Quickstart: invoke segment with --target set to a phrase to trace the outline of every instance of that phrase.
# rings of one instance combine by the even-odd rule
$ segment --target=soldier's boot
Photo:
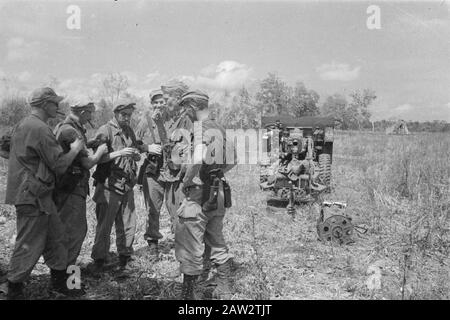
[[[212,293],[213,299],[222,299],[227,300],[231,299],[232,295],[231,266],[232,262],[231,259],[220,265],[217,265],[217,272],[216,283],[217,285]]]
[[[51,273],[50,282],[50,291],[57,294],[63,295],[69,297],[79,297],[84,295],[85,291],[82,289],[72,288],[74,289],[69,289],[68,284],[68,275],[65,270],[60,270],[50,269]]]
[[[213,285],[215,285],[213,277],[210,278],[211,270],[211,268],[209,267],[204,267],[204,268],[201,275],[198,277],[197,284],[200,286],[207,287]]]
[[[209,286],[208,282],[210,282],[210,277],[212,266],[211,260],[210,257],[210,251],[211,251],[210,247],[205,247],[205,252],[203,258],[203,270],[201,274],[198,279],[197,284],[201,286]]]
[[[7,300],[24,300],[25,298],[23,292],[23,290],[24,286],[22,282],[15,283],[8,281],[8,291],[6,296]]]
[[[93,263],[88,265],[86,269],[93,277],[98,278],[100,277],[102,273],[106,271],[105,265],[106,263],[107,262],[103,259],[98,259],[93,261]]]
[[[195,292],[198,275],[190,275],[184,274],[183,277],[183,282],[182,286],[181,299],[184,300],[199,300]]]
[[[119,267],[122,268],[126,268],[131,260],[131,257],[129,256],[123,255],[119,255]]]
[[[121,255],[119,255],[119,266],[117,270],[115,271],[117,272],[116,276],[120,278],[127,278],[131,276],[135,271],[131,265],[129,264],[132,260],[131,256]]]
[[[233,273],[241,269],[242,268],[242,264],[234,259],[235,258],[231,258],[229,259],[230,261],[230,269],[232,273]]]

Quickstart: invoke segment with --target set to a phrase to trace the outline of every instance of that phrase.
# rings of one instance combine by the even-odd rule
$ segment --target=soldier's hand
[[[161,155],[162,151],[162,149],[161,145],[157,144],[152,144],[148,146],[148,152],[151,153],[159,155]]]
[[[97,151],[97,152],[102,155],[107,154],[108,152],[108,147],[106,143],[101,144],[98,148]]]
[[[162,117],[162,112],[159,108],[155,110],[152,115],[152,119],[155,121],[160,121],[160,120]]]
[[[129,147],[119,150],[120,156],[131,156],[135,154],[136,149],[131,147]]]
[[[75,141],[70,144],[71,151],[72,150],[77,152],[77,153],[84,149],[85,145],[84,141],[82,139],[78,138]]]

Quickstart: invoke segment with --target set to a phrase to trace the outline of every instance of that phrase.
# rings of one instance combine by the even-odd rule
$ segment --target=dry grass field
[[[265,206],[265,197],[259,190],[259,170],[257,166],[239,165],[228,174],[233,190],[233,206],[226,215],[225,235],[232,253],[241,265],[234,276],[235,299],[450,299],[449,219],[450,211],[450,135],[438,134],[427,134],[403,136],[349,132],[339,132],[336,137],[332,170],[332,193],[324,195],[326,200],[346,201],[348,206],[345,213],[352,217],[354,223],[368,226],[367,234],[354,234],[355,243],[347,246],[338,246],[318,241],[316,230],[317,215],[307,206],[299,209],[294,217],[282,212],[267,212]],[[101,279],[94,279],[84,272],[81,277],[87,288],[85,299],[176,299],[180,293],[182,277],[178,273],[178,264],[175,259],[167,212],[162,212],[162,248],[157,259],[148,254],[143,236],[145,229],[146,214],[141,195],[136,191],[138,223],[135,246],[134,274],[127,278],[118,277],[114,272],[106,273]],[[4,205],[0,207],[0,276],[4,276],[13,246],[15,234],[15,216],[12,208]],[[31,277],[25,293],[32,299],[49,299],[46,289],[49,278],[48,268],[40,260]],[[82,250],[79,262],[83,266],[89,263],[95,228],[94,204],[88,200],[89,231]],[[0,188],[5,182],[6,164],[0,162]]]

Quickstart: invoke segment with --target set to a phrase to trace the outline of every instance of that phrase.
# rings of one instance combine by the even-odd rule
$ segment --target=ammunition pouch
[[[232,205],[231,194],[231,189],[229,185],[225,179],[222,169],[214,169],[209,171],[209,182],[205,186],[203,196],[203,202],[202,209],[206,212],[217,210],[218,206],[218,199],[220,184],[221,181],[222,183],[224,195],[224,207],[229,209]]]
[[[225,208],[229,208],[232,207],[231,189],[227,181],[223,181],[224,200],[224,206]]]
[[[133,188],[132,183],[128,175],[124,172],[120,170],[113,170],[108,178],[107,182],[105,184],[106,187],[110,190],[115,192],[120,195],[123,195]]]
[[[204,188],[204,192],[203,196],[207,195],[207,200],[203,203],[202,208],[204,212],[208,212],[210,211],[217,210],[218,206],[218,198],[220,182],[220,178],[215,177],[213,178],[212,179],[212,184],[207,186],[208,187]]]

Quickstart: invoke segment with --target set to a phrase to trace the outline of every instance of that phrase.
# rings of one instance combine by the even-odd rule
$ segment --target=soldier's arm
[[[85,169],[90,169],[97,164],[98,164],[103,155],[107,153],[108,152],[108,148],[106,144],[101,144],[97,149],[93,155],[90,155],[81,157],[80,161],[82,165]]]
[[[201,168],[201,166],[203,162],[206,158],[206,154],[207,146],[204,144],[200,144],[195,147],[192,158],[192,163],[190,164],[185,164],[185,174],[183,178],[183,182],[184,186],[188,186],[194,184],[193,180],[198,175]]]
[[[185,174],[183,180],[185,186],[193,184],[193,179],[198,175],[202,165],[207,159],[208,146],[212,140],[201,127],[197,127],[196,130],[203,130],[201,131],[194,132],[194,136],[202,134],[202,141],[196,145],[195,144],[191,159],[193,164],[187,164],[185,168]],[[194,130],[193,126],[191,130]],[[193,140],[195,141],[195,137]]]
[[[36,151],[40,157],[49,168],[54,171],[56,175],[62,175],[68,168],[80,151],[84,148],[84,144],[82,141],[78,140],[71,144],[69,151],[65,153],[53,134],[49,128],[39,130],[37,140],[38,138],[38,142],[36,147]]]
[[[130,156],[134,154],[134,148],[126,148],[116,151],[111,151],[113,152],[103,154],[98,161],[97,164],[104,163],[111,161],[121,156]],[[100,127],[95,136],[94,139],[104,141],[108,144],[112,145],[112,141],[110,141],[108,130],[106,126],[106,125]]]
[[[70,126],[62,125],[56,133],[56,138],[65,151],[66,150],[70,149],[70,144],[76,140],[76,138],[81,138],[76,130]],[[88,150],[85,148],[78,153],[79,160],[81,164],[84,168],[88,170],[92,168],[93,166],[97,164],[101,157],[107,150],[106,145],[98,147],[96,151],[93,155],[89,155]]]

